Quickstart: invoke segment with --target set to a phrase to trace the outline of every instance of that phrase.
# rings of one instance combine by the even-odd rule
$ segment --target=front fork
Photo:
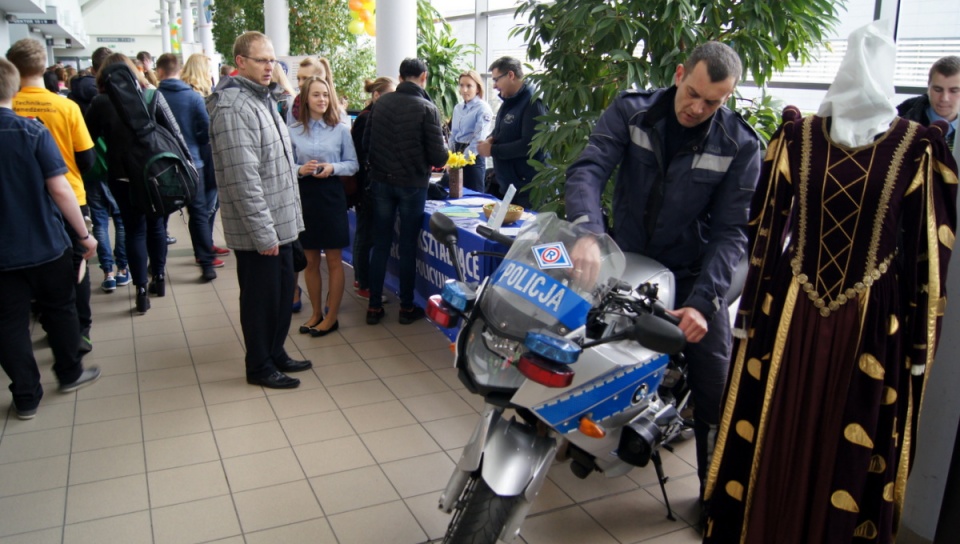
[[[466,486],[470,476],[481,470],[479,475],[497,495],[508,497],[517,496],[518,500],[505,525],[500,537],[505,542],[512,542],[519,533],[520,528],[543,484],[550,467],[557,453],[557,440],[547,432],[538,431],[528,424],[502,418],[504,408],[487,404],[468,443],[465,447],[457,466],[440,498],[439,507],[444,512],[451,512]]]

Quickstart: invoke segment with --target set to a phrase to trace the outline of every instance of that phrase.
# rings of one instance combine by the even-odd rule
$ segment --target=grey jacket
[[[295,241],[304,227],[300,198],[296,180],[296,167],[286,125],[277,112],[277,108],[268,88],[242,77],[235,77],[207,98],[206,105],[210,118],[210,135],[225,238],[228,247],[244,251],[262,251]]]

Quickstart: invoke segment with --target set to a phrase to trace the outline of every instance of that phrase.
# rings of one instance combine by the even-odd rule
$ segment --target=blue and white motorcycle
[[[572,471],[583,479],[594,470],[614,478],[653,460],[671,519],[659,449],[683,433],[688,436],[691,422],[680,416],[689,398],[685,385],[685,366],[678,354],[686,344],[674,318],[664,311],[674,304],[674,278],[670,271],[650,258],[622,253],[609,236],[597,236],[545,212],[524,225],[515,239],[498,239],[511,247],[497,271],[479,285],[466,284],[454,251],[449,251],[460,279],[447,281],[441,294],[430,298],[427,316],[440,326],[453,327],[464,321],[456,342],[455,363],[460,379],[471,392],[485,397],[485,408],[438,504],[442,512],[454,512],[443,542],[476,544],[514,541],[555,459],[569,459]],[[573,280],[574,268],[568,250],[582,236],[594,236],[600,249],[601,263],[597,282],[585,286]],[[456,244],[456,227],[449,218],[436,212],[431,218],[431,233],[450,249]]]

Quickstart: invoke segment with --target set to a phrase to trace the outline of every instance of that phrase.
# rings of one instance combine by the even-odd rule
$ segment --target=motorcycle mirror
[[[633,338],[644,347],[660,353],[674,354],[683,350],[686,344],[686,340],[682,331],[676,326],[650,314],[641,314],[634,319]]]
[[[440,212],[435,212],[431,214],[429,224],[431,234],[439,241],[445,244],[449,248],[456,244],[457,238],[457,227],[453,220],[448,216]]]

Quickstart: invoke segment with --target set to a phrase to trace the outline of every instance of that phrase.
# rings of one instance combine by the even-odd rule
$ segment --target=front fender
[[[527,500],[532,500],[536,495],[556,454],[557,443],[553,437],[536,435],[529,426],[501,418],[492,425],[483,448],[482,477],[494,492],[502,496],[516,496],[525,493]]]

